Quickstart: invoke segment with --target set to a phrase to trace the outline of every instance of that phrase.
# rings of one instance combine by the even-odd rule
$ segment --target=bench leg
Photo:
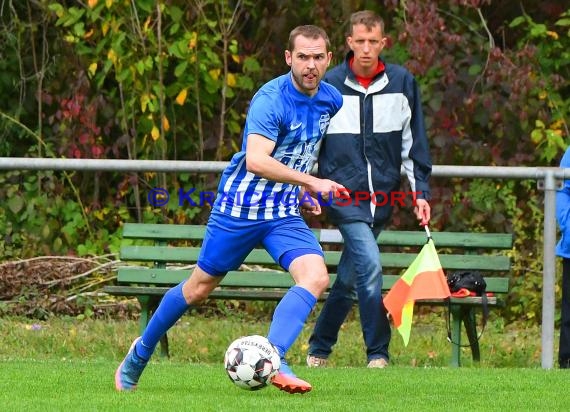
[[[467,336],[469,340],[470,345],[473,359],[476,363],[480,361],[480,352],[478,336],[477,337],[476,319],[475,312],[473,308],[465,308],[463,315],[463,320],[465,327]]]
[[[164,358],[169,358],[169,346],[168,337],[166,333],[161,337],[160,342],[160,356]]]
[[[139,334],[141,337],[149,322],[152,315],[160,302],[160,297],[158,300],[156,297],[146,296],[138,296],[137,298],[140,304],[141,308],[141,313],[139,321]],[[160,340],[160,356],[168,358],[169,356],[169,347],[167,334],[165,333]]]
[[[139,320],[139,335],[142,335],[147,326],[150,319],[151,311],[150,305],[151,301],[150,296],[144,296],[140,295],[142,296],[137,296],[137,298],[141,307],[141,312]]]
[[[450,367],[460,367],[461,333],[461,322],[462,312],[460,307],[451,305],[450,309],[451,319],[450,329],[451,335],[451,358]]]

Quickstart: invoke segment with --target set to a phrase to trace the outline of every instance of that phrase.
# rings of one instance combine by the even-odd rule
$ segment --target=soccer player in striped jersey
[[[332,57],[327,33],[316,25],[298,26],[291,31],[284,58],[291,71],[264,84],[253,97],[246,120],[241,151],[235,154],[221,177],[217,197],[212,210],[197,265],[188,279],[167,292],[142,335],[136,339],[115,374],[116,390],[125,391],[134,390],[145,367],[160,339],[188,309],[203,302],[229,271],[237,269],[255,246],[262,244],[277,263],[290,272],[296,284],[286,294],[276,307],[267,337],[281,354],[281,369],[272,384],[288,393],[304,393],[313,389],[309,383],[296,377],[285,360],[285,355],[300,333],[307,318],[318,298],[328,288],[329,278],[321,247],[301,215],[301,209],[314,216],[321,213],[319,201],[328,199],[344,188],[333,180],[316,178],[309,173],[318,154],[318,150],[331,118],[342,107],[342,96],[334,87],[321,82]]]

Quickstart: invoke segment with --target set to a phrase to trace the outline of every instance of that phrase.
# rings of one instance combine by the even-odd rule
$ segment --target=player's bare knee
[[[324,292],[328,289],[330,282],[330,278],[328,272],[324,272],[324,274],[319,278],[320,280],[320,284],[318,285],[322,288],[322,292]]]
[[[209,291],[207,291],[202,288],[203,289],[197,288],[192,289],[194,290],[190,290],[188,295],[185,295],[186,302],[190,305],[197,306],[197,305],[201,305],[207,298],[209,294]]]
[[[212,289],[209,284],[199,283],[194,283],[183,289],[184,297],[186,301],[189,305],[193,305],[196,306],[202,304],[208,297]]]
[[[314,289],[317,292],[319,296],[326,291],[329,285],[329,276],[327,270],[317,272],[312,278],[312,281]]]
[[[297,285],[303,287],[309,291],[314,295],[318,297],[329,287],[329,277],[327,268],[322,257],[317,255],[305,255],[294,260],[289,267],[289,270]]]
[[[182,288],[184,297],[187,303],[191,305],[200,305],[206,300],[211,292],[219,283],[223,277],[215,277],[208,274],[198,267],[196,267],[190,277],[185,283]]]

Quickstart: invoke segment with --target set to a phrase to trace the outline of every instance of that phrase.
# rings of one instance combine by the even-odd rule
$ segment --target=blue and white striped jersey
[[[246,147],[248,134],[259,134],[276,142],[272,157],[293,169],[303,172],[310,172],[318,155],[321,140],[327,129],[331,118],[342,107],[342,95],[332,86],[325,83],[320,84],[318,92],[312,97],[302,94],[294,87],[290,72],[274,79],[263,85],[253,97],[246,120],[241,151],[233,156],[229,165],[222,174],[213,210],[236,217],[252,220],[267,220],[299,214],[298,196],[299,186],[289,184],[273,182],[246,171]]]

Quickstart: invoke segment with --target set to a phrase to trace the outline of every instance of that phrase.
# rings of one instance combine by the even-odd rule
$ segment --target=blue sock
[[[285,295],[276,307],[270,327],[268,335],[268,339],[278,350],[282,359],[302,330],[307,318],[317,301],[316,297],[312,295],[309,291],[299,286],[293,286]]]
[[[151,318],[141,338],[137,343],[135,347],[135,353],[141,358],[148,361],[160,339],[176,322],[186,311],[191,306],[187,304],[182,292],[182,288],[185,282],[184,281],[172,288],[165,294],[157,309]]]

